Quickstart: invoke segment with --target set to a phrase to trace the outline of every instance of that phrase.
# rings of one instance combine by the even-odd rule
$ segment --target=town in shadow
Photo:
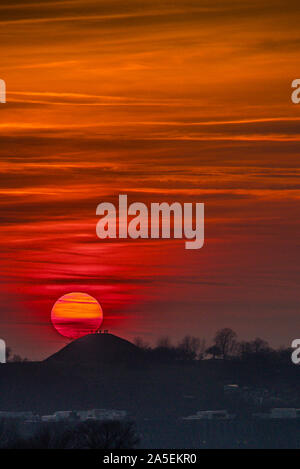
[[[107,332],[90,334],[73,341],[52,356],[41,362],[31,362],[14,355],[12,351],[8,350],[8,362],[0,365],[0,444],[2,448],[196,448],[299,448],[300,388],[299,369],[291,360],[292,349],[272,349],[264,339],[257,338],[248,342],[240,342],[235,332],[228,327],[217,331],[213,343],[207,346],[204,339],[187,336],[174,345],[168,337],[162,337],[152,348],[139,337],[132,343]]]

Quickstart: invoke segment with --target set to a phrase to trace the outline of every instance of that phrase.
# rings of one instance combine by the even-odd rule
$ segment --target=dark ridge
[[[90,334],[75,340],[57,352],[46,359],[45,362],[52,363],[62,363],[72,365],[96,365],[116,363],[126,363],[130,362],[134,364],[145,356],[142,350],[128,341],[111,334],[101,334]]]

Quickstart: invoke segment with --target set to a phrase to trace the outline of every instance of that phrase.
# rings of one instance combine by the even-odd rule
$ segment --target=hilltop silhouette
[[[143,350],[126,340],[109,333],[103,333],[99,334],[89,334],[73,341],[63,348],[46,359],[45,362],[53,364],[80,365],[96,366],[98,365],[125,364],[127,363],[133,365],[143,360],[145,357]]]
[[[200,372],[197,362],[167,361],[121,338],[111,334],[91,334],[75,340],[42,362],[12,362],[0,366],[0,410],[28,410],[45,414],[52,413],[57,410],[68,410],[100,408],[126,409],[131,416],[158,417],[165,415],[181,416],[190,413],[202,403],[202,406],[212,406],[214,400],[220,399],[220,386],[215,386],[215,380],[207,379],[207,373]]]

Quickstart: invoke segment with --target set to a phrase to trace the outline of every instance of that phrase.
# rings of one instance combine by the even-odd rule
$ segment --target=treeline
[[[176,344],[173,344],[169,337],[166,336],[159,339],[154,347],[151,346],[138,336],[134,341],[135,345],[142,349],[148,354],[155,358],[167,360],[183,360],[187,361],[208,359],[237,360],[247,361],[255,359],[270,359],[283,361],[290,360],[291,352],[291,348],[284,348],[274,349],[269,345],[267,341],[258,337],[250,341],[238,341],[236,332],[230,328],[224,328],[217,331],[211,345],[207,347],[205,339],[201,339],[190,335],[187,335]]]
[[[11,347],[7,347],[6,350],[6,361],[9,362],[26,362],[29,360],[26,358],[24,358],[19,355],[14,353]]]
[[[0,419],[0,449],[132,449],[138,446],[140,438],[137,432],[135,423],[127,421],[89,421],[76,423],[54,422],[40,424],[32,436],[25,437],[21,429],[21,425],[20,421],[12,419]]]

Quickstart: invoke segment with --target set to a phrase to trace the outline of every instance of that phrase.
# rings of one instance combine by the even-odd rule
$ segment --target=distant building
[[[57,421],[65,420],[69,420],[73,418],[71,417],[75,417],[75,412],[70,410],[68,411],[56,411],[54,414],[56,422]]]
[[[235,394],[240,392],[240,388],[239,385],[235,384],[225,384],[223,388],[225,394]]]
[[[294,408],[272,408],[269,413],[259,413],[253,414],[254,419],[255,418],[266,419],[296,419],[300,418],[300,409]]]
[[[78,415],[80,420],[116,420],[125,418],[127,416],[127,412],[122,410],[106,409],[91,409],[93,410],[88,410],[76,411],[77,415]]]
[[[90,409],[92,410],[57,411],[52,415],[46,415],[41,417],[41,420],[46,422],[55,421],[71,421],[104,420],[117,420],[125,418],[127,416],[127,412],[123,410],[105,409]]]
[[[73,410],[61,411],[57,411],[50,415],[45,415],[41,416],[37,415],[32,412],[20,412],[0,411],[0,420],[10,418],[19,419],[25,422],[36,422],[40,421],[45,422],[73,421],[100,420],[117,420],[124,419],[127,415],[127,411],[123,410],[107,409],[93,409],[89,410],[78,410],[80,411]]]
[[[44,422],[51,422],[56,421],[56,416],[54,415],[45,415],[41,417],[41,421]]]
[[[231,414],[229,414],[227,410],[206,410],[204,411],[197,411],[195,415],[187,416],[189,417],[184,417],[183,420],[226,420],[234,418],[235,416]]]

